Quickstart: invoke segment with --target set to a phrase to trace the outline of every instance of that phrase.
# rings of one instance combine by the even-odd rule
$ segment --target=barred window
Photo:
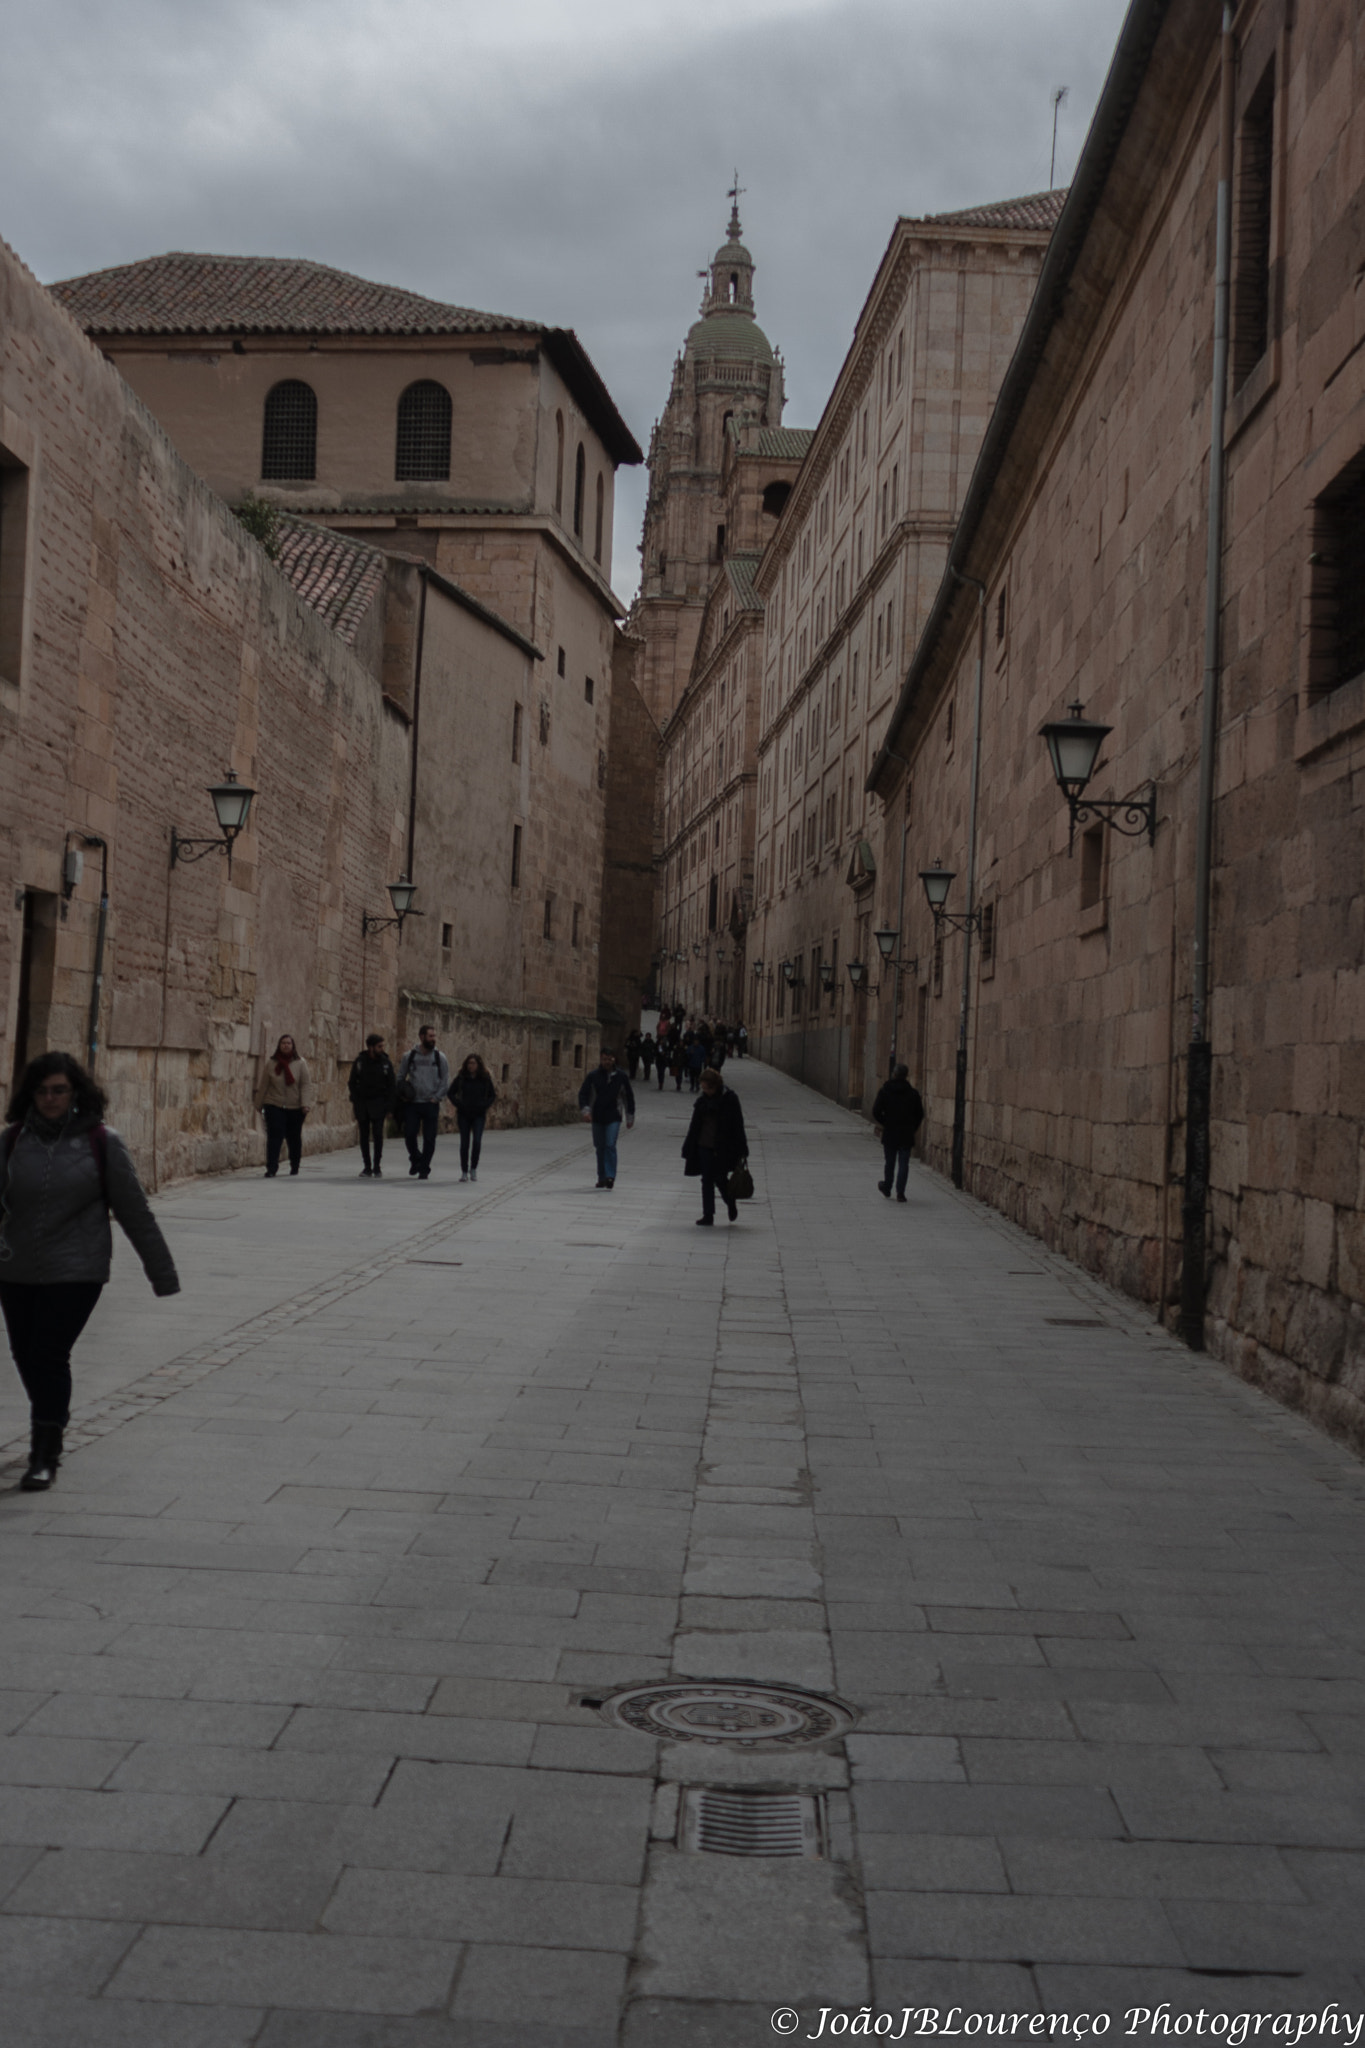
[[[316,477],[317,400],[313,388],[300,380],[286,380],[275,385],[266,396],[264,412],[261,475],[263,480],[309,481]]]
[[[398,403],[395,476],[396,480],[445,481],[450,477],[452,406],[450,394],[442,385],[430,380],[424,380],[407,387]]]

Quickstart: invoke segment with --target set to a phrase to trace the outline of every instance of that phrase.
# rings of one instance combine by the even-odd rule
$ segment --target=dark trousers
[[[299,1169],[304,1112],[301,1108],[291,1109],[267,1104],[264,1109],[267,1139],[266,1172],[272,1176],[277,1172],[282,1148],[287,1147],[291,1174],[296,1174]]]
[[[883,1145],[885,1165],[884,1184],[890,1187],[894,1179],[896,1193],[903,1196],[907,1185],[911,1148],[909,1143],[883,1136]]]
[[[697,1156],[701,1171],[701,1188],[703,1217],[714,1220],[717,1190],[728,1177],[729,1169],[723,1165],[719,1156],[713,1148],[699,1147]],[[726,1203],[727,1213],[731,1206],[727,1199]]]
[[[0,1301],[14,1361],[28,1397],[33,1425],[65,1426],[69,1419],[72,1382],[70,1364],[71,1350],[85,1326],[102,1291],[102,1282],[79,1282],[27,1285],[10,1282],[0,1284]]]
[[[366,1170],[371,1171],[380,1167],[387,1111],[357,1110],[357,1118],[363,1161]]]
[[[440,1110],[440,1102],[409,1102],[404,1108],[404,1139],[411,1163],[419,1167],[422,1172],[428,1172],[436,1144]],[[422,1141],[420,1156],[417,1142],[420,1129]]]
[[[469,1115],[462,1111],[456,1111],[460,1142],[460,1159],[462,1173],[477,1169],[481,1152],[481,1143],[486,1121],[486,1114]]]

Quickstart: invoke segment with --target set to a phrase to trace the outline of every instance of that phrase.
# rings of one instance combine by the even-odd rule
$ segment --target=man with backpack
[[[430,1167],[435,1148],[441,1107],[450,1082],[449,1064],[437,1047],[435,1027],[422,1025],[418,1042],[405,1056],[398,1074],[398,1097],[403,1106],[404,1138],[410,1161],[409,1174],[424,1180],[430,1177]],[[422,1141],[420,1155],[418,1149],[419,1130]]]
[[[877,1186],[885,1198],[890,1198],[894,1178],[897,1201],[905,1203],[910,1155],[917,1133],[924,1118],[924,1107],[920,1094],[909,1081],[908,1066],[899,1062],[875,1099],[871,1119],[881,1130],[886,1173]]]

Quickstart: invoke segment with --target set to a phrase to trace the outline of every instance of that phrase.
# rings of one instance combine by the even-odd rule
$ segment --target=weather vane
[[[738,199],[747,189],[740,186],[738,179],[738,171],[736,166],[734,173],[734,182],[727,194],[732,200],[733,207],[737,210]]]

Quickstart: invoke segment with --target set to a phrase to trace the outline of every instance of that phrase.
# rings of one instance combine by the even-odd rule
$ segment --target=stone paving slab
[[[737,1226],[699,1232],[678,1156],[691,1098],[645,1091],[616,1192],[599,1196],[586,1134],[561,1128],[493,1135],[475,1188],[459,1185],[443,1142],[432,1182],[359,1183],[353,1153],[312,1158],[294,1183],[234,1175],[155,1197],[187,1285],[174,1304],[155,1303],[124,1255],[80,1351],[73,1453],[48,1497],[0,1490],[0,2040],[28,2048],[722,2048],[772,2039],[772,2011],[961,2005],[968,2012],[1309,2011],[1330,1997],[1365,2012],[1365,1472],[1341,1449],[1161,1333],[1147,1315],[918,1167],[904,1207],[875,1195],[881,1157],[861,1122],[752,1061],[737,1068],[759,1190]],[[848,1701],[858,1722],[845,1741],[783,1751],[664,1741],[606,1723],[591,1702],[619,1687],[684,1676],[798,1683]],[[695,1787],[801,1789],[823,1804],[823,1856],[745,1860],[678,1847],[680,1795]],[[18,1385],[0,1381],[0,1444],[21,1438]]]

